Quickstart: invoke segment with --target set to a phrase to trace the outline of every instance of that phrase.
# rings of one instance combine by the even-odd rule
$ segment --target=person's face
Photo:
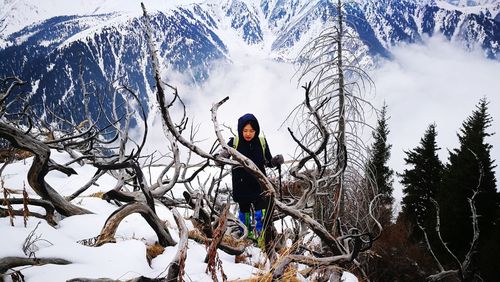
[[[255,136],[256,132],[250,124],[248,124],[243,127],[243,137],[247,142],[252,140]]]

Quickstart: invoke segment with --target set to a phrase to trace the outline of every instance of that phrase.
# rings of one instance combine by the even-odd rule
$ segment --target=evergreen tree
[[[430,202],[430,198],[435,198],[439,186],[441,182],[444,167],[438,157],[437,152],[440,148],[437,147],[436,140],[437,133],[435,124],[430,124],[422,138],[419,146],[410,151],[406,151],[406,157],[404,160],[406,164],[413,167],[410,169],[405,169],[401,175],[402,179],[401,182],[404,186],[403,190],[404,194],[402,202],[402,211],[409,222],[413,225],[410,237],[416,240],[422,240],[422,234],[417,224],[418,221],[427,231],[432,232],[435,226],[435,206]]]
[[[389,225],[391,221],[392,211],[392,206],[394,199],[392,195],[393,189],[393,177],[394,171],[388,167],[387,163],[390,157],[390,150],[393,145],[387,144],[387,138],[390,131],[389,131],[387,123],[387,105],[384,103],[380,117],[377,122],[377,126],[375,130],[372,134],[375,142],[372,145],[370,159],[368,163],[368,168],[369,172],[374,178],[378,192],[384,194],[379,206],[381,211],[379,219],[383,227],[385,227]]]
[[[462,261],[469,249],[473,234],[472,221],[472,214],[468,199],[472,197],[474,189],[479,189],[479,193],[476,198],[475,205],[479,219],[479,250],[484,250],[494,231],[497,219],[495,218],[498,207],[498,195],[496,191],[496,182],[493,162],[490,157],[491,145],[484,140],[492,134],[485,132],[491,125],[492,120],[487,111],[488,102],[483,97],[476,108],[463,124],[458,136],[461,147],[450,152],[449,163],[446,168],[443,178],[443,185],[438,194],[438,200],[441,210],[442,235],[450,248]],[[479,272],[486,276],[487,270],[479,265],[478,260],[485,262],[493,260],[498,262],[498,258],[489,258],[488,252],[479,252],[474,255],[473,269],[479,268]],[[498,237],[494,240],[498,243]]]

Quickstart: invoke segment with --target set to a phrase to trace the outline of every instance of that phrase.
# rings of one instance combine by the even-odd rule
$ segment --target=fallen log
[[[163,246],[174,246],[176,243],[171,236],[164,224],[146,203],[136,202],[134,203],[130,203],[121,207],[110,215],[106,221],[100,233],[98,241],[96,242],[96,246],[100,246],[106,243],[112,242],[116,242],[115,238],[116,231],[122,220],[129,215],[135,213],[139,213],[148,223],[153,229],[157,235],[159,244]]]
[[[48,264],[52,264],[65,265],[73,263],[64,259],[56,258],[37,258],[15,257],[5,257],[0,259],[0,274],[4,273],[8,270],[12,268],[22,266],[29,265],[36,266]]]

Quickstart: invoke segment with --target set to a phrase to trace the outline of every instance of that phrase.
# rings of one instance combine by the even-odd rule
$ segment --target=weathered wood
[[[72,174],[74,170],[59,165],[55,165],[50,159],[50,148],[41,141],[38,140],[16,128],[3,122],[0,122],[0,137],[7,139],[14,147],[28,151],[34,154],[33,162],[28,172],[28,182],[34,191],[43,199],[51,202],[59,213],[65,216],[84,214],[88,214],[92,212],[75,205],[68,201],[58,193],[45,181],[45,177],[50,169],[56,169],[68,174]]]
[[[446,278],[451,277],[453,277],[458,281],[462,280],[460,278],[459,271],[457,270],[444,270],[446,271],[439,272],[439,273],[428,276],[427,279],[429,281],[441,281]]]
[[[165,282],[167,281],[163,278],[151,278],[143,276],[142,276],[131,279],[125,281],[112,279],[106,278],[96,278],[98,279],[92,278],[74,278],[66,281],[69,282]]]
[[[148,223],[154,230],[158,237],[159,244],[163,246],[173,246],[177,243],[172,238],[168,230],[155,213],[151,210],[147,204],[138,202],[134,202],[123,206],[111,214],[105,223],[100,233],[99,238],[95,245],[99,246],[111,242],[116,242],[114,237],[117,229],[122,220],[129,215],[135,213],[139,213]]]
[[[162,79],[160,69],[160,65],[153,39],[151,25],[150,21],[144,6],[142,6],[143,10],[143,20],[145,27],[147,44],[148,46],[151,62],[153,75],[156,87],[156,98],[162,119],[162,124],[166,131],[167,131],[180,143],[191,151],[203,158],[215,160],[213,155],[204,151],[203,149],[196,145],[191,141],[186,139],[181,133],[178,126],[174,122],[168,109],[171,105],[167,104],[165,97],[166,96],[165,85]],[[239,163],[227,159],[223,162],[236,165]],[[174,91],[174,95],[178,98],[177,88],[169,86]]]
[[[166,281],[183,281],[183,276],[185,263],[187,255],[188,241],[188,229],[186,225],[184,220],[178,211],[174,208],[171,209],[175,220],[179,229],[180,236],[180,241],[178,245],[178,250],[176,254],[169,265],[167,274]]]
[[[110,203],[111,201],[115,202],[118,206],[122,206],[120,202],[128,203],[135,202],[144,202],[145,200],[144,194],[141,192],[127,192],[113,189],[103,194],[102,199],[105,200]]]
[[[74,199],[89,188],[96,183],[96,182],[101,176],[105,174],[105,171],[99,170],[98,170],[91,180],[90,180],[83,186],[76,191],[71,195],[65,198],[69,201],[70,201]]]
[[[214,232],[214,236],[209,245],[207,252],[204,262],[209,264],[215,264],[214,257],[214,255],[224,236],[223,236],[225,232],[227,223],[227,214],[229,210],[229,205],[226,205],[224,208],[222,213],[219,219],[218,226]]]
[[[132,169],[135,174],[135,179],[137,183],[143,194],[143,198],[136,194],[126,194],[120,191],[113,190],[115,194],[125,198],[129,198],[128,201],[134,201],[134,198],[147,204],[154,214],[155,210],[154,199],[152,194],[145,180],[144,175],[140,166],[137,160],[130,158],[123,161],[116,163],[95,163],[94,166],[103,171],[121,169]]]
[[[328,246],[333,253],[345,253],[341,245],[337,239],[333,236],[319,223],[306,214],[294,209],[289,207],[277,200],[275,200],[275,206],[280,210],[286,214],[302,222],[306,223],[316,235],[321,238],[324,243]]]
[[[27,82],[23,81],[17,77],[9,77],[2,79],[2,83],[5,83],[6,86],[7,82],[8,81],[12,81],[9,86],[4,93],[0,92],[0,103],[2,106],[8,96],[12,94],[15,87],[20,86],[26,84],[26,83]],[[6,108],[2,107],[0,109],[0,114],[3,114]]]
[[[54,205],[50,202],[45,200],[39,199],[34,199],[28,198],[30,199],[26,199],[28,204],[31,205],[40,206],[44,208],[46,212],[45,216],[40,214],[36,213],[30,211],[30,216],[34,216],[36,217],[45,219],[49,224],[53,226],[57,225],[57,223],[54,216],[55,209]],[[9,198],[8,201],[11,204],[23,204],[24,199],[20,198]],[[14,210],[14,214],[23,216],[23,211],[18,210]],[[2,210],[0,207],[0,217],[3,216],[2,213],[3,208]]]
[[[4,273],[8,270],[12,268],[21,266],[30,265],[36,266],[39,265],[52,264],[65,265],[73,263],[64,259],[56,258],[36,258],[14,257],[5,257],[0,259],[0,274]]]
[[[209,213],[201,207],[201,202],[197,201],[195,202],[193,196],[188,192],[184,190],[183,195],[188,205],[195,211],[193,215],[194,224],[200,231],[204,233],[204,235],[210,238],[213,236],[212,231],[212,227]]]
[[[249,245],[240,240],[239,242],[241,242],[237,247],[231,246],[227,244],[223,241],[219,242],[217,246],[219,249],[230,255],[235,255],[235,256],[243,254],[247,245]],[[191,239],[201,244],[205,244],[206,242],[211,243],[213,239],[209,238],[208,238],[201,234],[197,236],[192,233],[189,234],[189,239]]]
[[[321,258],[317,258],[309,256],[299,255],[289,255],[280,259],[275,268],[273,275],[273,280],[279,280],[284,273],[286,269],[290,263],[295,262],[306,265],[311,266],[316,268],[322,266],[329,266],[338,263],[343,262],[347,262],[352,260],[352,255],[343,255]]]

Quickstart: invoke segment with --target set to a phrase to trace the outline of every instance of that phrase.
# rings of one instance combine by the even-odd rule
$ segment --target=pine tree
[[[435,206],[430,202],[430,198],[434,198],[441,182],[444,167],[438,157],[437,152],[440,148],[437,147],[436,140],[437,133],[435,124],[431,124],[425,132],[423,137],[420,141],[420,145],[412,150],[406,152],[406,157],[404,160],[406,164],[413,167],[410,169],[405,169],[401,175],[402,179],[401,182],[404,186],[403,190],[404,194],[402,202],[402,212],[408,220],[413,224],[410,236],[416,240],[422,240],[422,234],[417,224],[418,223],[427,230],[425,232],[433,232],[435,225]]]
[[[392,195],[393,189],[393,177],[394,171],[388,167],[387,163],[390,157],[390,149],[393,146],[387,143],[387,137],[390,132],[387,123],[387,105],[384,103],[380,117],[377,122],[377,126],[375,130],[372,134],[375,142],[372,145],[370,158],[368,165],[369,174],[371,174],[375,180],[376,186],[378,189],[378,193],[385,194],[380,203],[381,214],[380,212],[380,222],[384,228],[389,225],[391,221],[392,211],[392,206],[394,199]]]
[[[484,97],[479,103],[476,110],[472,114],[463,124],[458,136],[460,147],[450,152],[449,163],[446,168],[443,178],[443,185],[438,194],[438,201],[441,208],[442,236],[461,261],[469,249],[473,233],[471,217],[472,213],[468,201],[477,187],[480,192],[476,198],[475,205],[479,219],[479,250],[484,249],[492,234],[497,223],[496,214],[498,207],[498,195],[496,191],[496,182],[493,162],[490,157],[491,145],[484,140],[492,134],[485,132],[491,125],[492,120],[487,111],[488,103]],[[487,261],[494,259],[484,257],[488,252],[479,252],[474,259],[475,267],[480,267],[476,260]],[[493,260],[498,261],[498,257]]]

